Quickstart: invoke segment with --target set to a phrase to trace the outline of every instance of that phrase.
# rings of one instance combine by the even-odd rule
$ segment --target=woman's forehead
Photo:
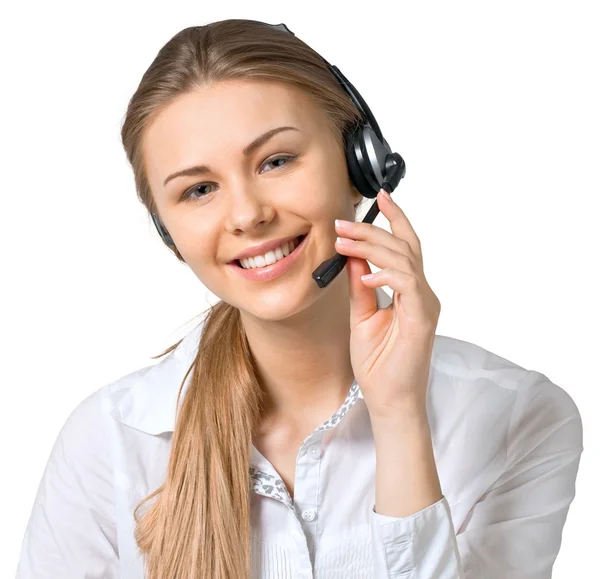
[[[161,110],[154,120],[149,130],[167,131],[173,127],[190,128],[203,127],[216,133],[219,128],[223,129],[232,126],[237,126],[242,130],[255,131],[256,126],[263,126],[274,118],[277,123],[310,125],[315,122],[316,107],[311,98],[300,89],[279,83],[273,83],[249,81],[227,81],[208,87],[187,92],[179,96]]]

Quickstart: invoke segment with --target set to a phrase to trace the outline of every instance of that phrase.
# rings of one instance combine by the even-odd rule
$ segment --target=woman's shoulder
[[[576,405],[570,394],[546,375],[536,369],[528,369],[481,346],[461,339],[436,334],[432,353],[431,368],[431,378],[438,391],[445,389],[460,398],[461,394],[471,399],[485,402],[505,400],[512,401],[512,406],[522,405],[526,399],[541,398],[549,404],[559,404],[567,414],[578,413]]]
[[[539,371],[525,368],[476,344],[446,336],[436,335],[432,356],[428,400],[428,412],[436,454],[436,461],[448,495],[454,504],[462,501],[472,493],[478,496],[501,475],[508,472],[534,449],[549,456],[553,453],[564,452],[572,456],[578,456],[582,449],[582,425],[578,408],[568,392]],[[545,458],[536,457],[540,462]]]
[[[61,428],[56,439],[55,446],[62,448],[74,465],[81,465],[93,459],[96,465],[103,456],[108,456],[108,440],[110,420],[111,413],[127,395],[131,388],[141,380],[150,370],[154,365],[137,369],[110,382],[95,390],[86,396],[72,408]]]
[[[156,434],[173,429],[177,396],[184,377],[188,377],[185,385],[189,385],[189,370],[194,361],[202,325],[200,324],[190,330],[178,343],[176,347],[153,364],[141,367],[120,377],[96,390],[81,403],[79,411],[83,416],[88,411],[95,412],[112,427],[127,426],[149,434]]]

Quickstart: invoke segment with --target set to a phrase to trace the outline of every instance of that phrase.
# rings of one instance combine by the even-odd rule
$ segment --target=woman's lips
[[[309,234],[307,232],[295,249],[284,258],[264,267],[249,269],[245,269],[236,261],[229,264],[239,274],[246,279],[254,281],[269,281],[279,276],[289,269],[298,259],[301,255],[306,245]]]

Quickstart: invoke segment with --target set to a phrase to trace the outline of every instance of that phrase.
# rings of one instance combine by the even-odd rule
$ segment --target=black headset
[[[345,136],[345,153],[350,178],[355,187],[364,197],[375,198],[381,188],[391,194],[406,173],[405,162],[399,154],[392,151],[382,134],[375,117],[358,91],[341,72],[337,66],[331,64],[321,56],[342,87],[362,114],[363,122]],[[347,261],[347,255],[336,254],[324,262],[312,273],[312,277],[320,288],[324,288],[340,273]],[[162,224],[157,214],[151,213],[153,221],[161,237],[167,246],[175,247],[173,240]],[[372,223],[380,209],[375,201],[361,222]],[[287,33],[295,35],[284,23],[276,25],[262,23]]]

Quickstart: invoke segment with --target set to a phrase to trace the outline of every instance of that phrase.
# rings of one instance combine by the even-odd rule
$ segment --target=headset
[[[381,188],[391,194],[406,173],[406,167],[403,158],[397,153],[392,151],[382,134],[375,117],[358,91],[341,72],[337,66],[331,64],[321,56],[342,87],[362,114],[363,122],[356,127],[345,136],[345,154],[350,178],[354,186],[364,197],[375,198]],[[334,256],[320,264],[311,274],[319,288],[324,288],[341,272],[349,257],[336,252]],[[150,213],[159,234],[167,246],[175,247],[173,240],[162,224],[157,214]],[[374,202],[363,219],[362,223],[372,223],[379,212],[378,203]],[[295,36],[293,32],[283,23],[276,25],[260,22],[264,24]]]

